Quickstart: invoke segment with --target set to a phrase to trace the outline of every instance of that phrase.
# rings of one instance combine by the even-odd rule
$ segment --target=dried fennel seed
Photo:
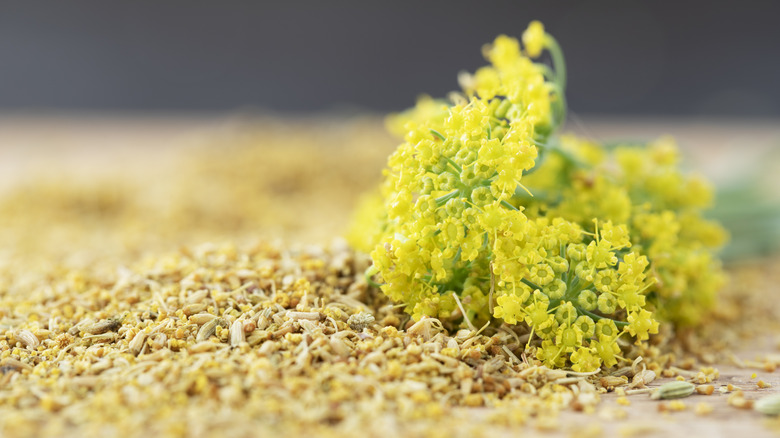
[[[360,332],[374,323],[375,319],[373,315],[369,313],[365,312],[361,312],[356,314],[351,315],[347,321],[347,323],[351,329],[357,332]]]
[[[735,407],[739,409],[752,409],[755,401],[745,398],[744,394],[741,390],[737,390],[727,396],[727,403],[731,406]]]
[[[122,325],[119,319],[108,319],[106,320],[100,321],[90,325],[82,328],[82,331],[91,335],[98,335],[103,334],[110,331],[114,331],[118,329]]]
[[[40,344],[39,340],[31,331],[27,330],[20,330],[15,333],[14,337],[26,347],[34,349]]]
[[[688,397],[696,390],[696,386],[689,382],[681,381],[674,381],[662,385],[651,396],[652,399],[674,399]]]
[[[645,369],[635,374],[631,382],[628,387],[629,389],[636,388],[643,388],[654,380],[657,374],[654,371]]]
[[[196,341],[199,342],[204,341],[214,335],[216,332],[217,327],[225,324],[224,320],[220,318],[214,318],[204,324],[199,330],[196,337]]]
[[[9,370],[2,379],[13,379],[14,384],[0,387],[0,413],[6,418],[17,418],[21,408],[62,413],[67,424],[105,424],[98,413],[107,411],[103,401],[117,397],[125,401],[111,406],[112,419],[130,431],[130,418],[153,417],[152,407],[165,405],[170,412],[206,412],[212,401],[231,406],[247,418],[290,425],[352,424],[356,421],[374,421],[378,411],[402,418],[427,418],[431,421],[460,406],[487,406],[548,416],[568,406],[591,413],[599,401],[597,375],[548,369],[525,358],[519,334],[507,329],[455,330],[432,318],[421,319],[406,330],[375,323],[405,319],[375,290],[367,288],[362,277],[366,261],[343,249],[292,252],[264,245],[245,253],[229,248],[203,246],[149,260],[121,279],[110,280],[100,275],[81,274],[78,286],[65,279],[56,289],[64,298],[81,291],[80,299],[98,301],[110,295],[99,310],[72,310],[57,300],[38,302],[16,295],[12,313],[0,315],[0,325],[13,320],[14,331],[0,333],[0,347],[10,355],[0,364]],[[40,337],[38,349],[23,348],[24,329]],[[10,436],[6,423],[0,421],[0,430]],[[339,269],[330,267],[337,258]]]
[[[244,322],[240,320],[236,320],[230,327],[229,331],[230,343],[231,346],[236,347],[240,345],[246,341],[245,333],[244,328]]]
[[[754,402],[753,407],[756,411],[768,416],[776,416],[780,415],[780,394],[775,394],[758,399]]]

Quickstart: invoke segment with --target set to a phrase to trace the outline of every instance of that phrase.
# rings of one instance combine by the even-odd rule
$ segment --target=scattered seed
[[[698,394],[707,395],[712,395],[714,391],[714,386],[712,385],[699,385],[697,386],[696,387],[696,391]]]
[[[15,333],[14,337],[26,347],[32,349],[37,348],[40,344],[39,340],[31,331],[22,329],[24,330],[19,330]]]
[[[21,371],[22,370],[32,370],[32,366],[31,366],[16,359],[12,358],[4,358],[0,363],[0,367],[9,370]]]
[[[129,352],[135,356],[141,353],[146,341],[147,337],[147,333],[141,330],[133,337],[128,346]]]
[[[688,397],[695,391],[696,386],[688,382],[680,381],[674,381],[662,385],[651,397],[653,399],[674,399]]]
[[[236,347],[245,342],[246,340],[244,328],[244,322],[240,320],[236,320],[230,327],[229,331],[230,335],[230,346]]]
[[[193,303],[187,305],[182,308],[182,312],[187,316],[190,316],[202,312],[208,308],[208,303]]]
[[[622,385],[626,385],[628,382],[628,378],[624,376],[604,376],[599,379],[601,386],[608,389],[612,389],[618,386]]]
[[[109,332],[100,334],[83,336],[83,339],[91,341],[93,343],[105,343],[112,342],[116,341],[118,337],[119,337],[117,333]]]
[[[739,409],[749,409],[753,407],[753,400],[749,400],[745,398],[743,392],[740,390],[738,390],[729,395],[727,399],[728,404]]]
[[[199,330],[196,337],[196,341],[199,342],[203,341],[209,338],[215,334],[217,326],[223,323],[222,318],[214,318],[209,321],[203,324]]]
[[[90,325],[82,328],[81,330],[86,333],[94,335],[99,335],[111,331],[115,331],[121,326],[121,322],[117,319],[112,319],[114,318],[100,321]]]
[[[646,370],[639,371],[633,378],[631,384],[627,387],[632,388],[642,388],[653,381],[654,381],[656,375],[654,371],[645,369]]]
[[[206,313],[199,313],[189,317],[189,321],[195,324],[199,325],[203,325],[217,318],[217,316],[212,314]]]
[[[780,394],[773,394],[759,399],[754,403],[753,408],[757,411],[765,415],[770,416],[776,416],[780,415]]]
[[[374,323],[375,319],[373,315],[369,313],[365,312],[360,312],[352,315],[348,318],[347,323],[351,329],[357,332],[361,332],[372,324]]]
[[[319,321],[322,316],[319,312],[304,312],[290,311],[286,313],[290,319],[297,320],[301,319],[304,320]]]

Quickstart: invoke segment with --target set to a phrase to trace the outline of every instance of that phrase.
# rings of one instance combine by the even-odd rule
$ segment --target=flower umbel
[[[405,140],[389,158],[380,195],[365,204],[372,214],[363,213],[353,240],[372,249],[373,273],[383,292],[399,303],[417,320],[427,316],[446,321],[482,324],[495,318],[529,330],[528,346],[547,367],[568,366],[579,373],[616,365],[621,356],[617,338],[631,335],[641,342],[659,330],[654,310],[681,322],[695,319],[687,303],[707,300],[721,279],[718,269],[709,280],[694,274],[702,268],[710,269],[716,261],[707,249],[723,242],[719,226],[702,220],[699,213],[709,192],[701,179],[687,179],[676,170],[676,149],[667,142],[647,149],[622,147],[609,151],[596,144],[554,134],[565,115],[565,66],[559,46],[539,22],[533,22],[522,35],[523,51],[517,39],[501,35],[483,51],[490,64],[460,78],[462,93],[449,104],[423,97],[415,108],[392,118],[388,125]],[[554,69],[531,60],[549,49]],[[695,293],[670,293],[691,285]]]

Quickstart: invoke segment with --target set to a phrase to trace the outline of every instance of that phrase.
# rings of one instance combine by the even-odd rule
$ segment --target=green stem
[[[566,118],[567,110],[567,104],[565,96],[565,91],[560,84],[553,84],[554,92],[556,99],[553,103],[553,110],[555,118],[555,127],[561,126],[565,122]]]
[[[562,91],[565,91],[567,82],[565,58],[559,44],[555,38],[548,34],[546,36],[546,46],[551,55],[556,75],[557,81]]]
[[[629,322],[617,321],[610,318],[600,316],[579,307],[575,305],[575,309],[582,314],[586,315],[590,317],[596,321],[603,319],[610,320],[614,322],[618,327],[624,327],[629,325]]]
[[[581,284],[580,280],[578,276],[574,275],[574,278],[569,285],[567,282],[567,291],[562,299],[573,302],[582,290],[583,290],[592,283],[588,283],[585,285]]]
[[[439,206],[444,205],[448,200],[453,199],[459,195],[459,191],[458,190],[454,190],[454,191],[447,194],[439,197],[435,199],[437,206]]]
[[[376,268],[373,265],[366,269],[367,270],[363,273],[367,283],[371,286],[378,288],[379,288],[383,285],[373,281],[372,277],[375,273]]]
[[[552,81],[557,79],[556,78],[554,71],[548,66],[544,64],[540,63],[537,63],[538,67],[542,70],[542,73],[546,80],[547,79]]]
[[[451,159],[447,157],[444,157],[448,162],[451,166],[452,165],[455,170],[459,173],[461,173],[463,168]]]
[[[533,289],[534,290],[542,290],[542,288],[534,283],[524,278],[522,278],[521,281],[522,282]]]
[[[443,141],[446,140],[445,136],[434,129],[430,129],[430,131],[433,135],[437,137]]]

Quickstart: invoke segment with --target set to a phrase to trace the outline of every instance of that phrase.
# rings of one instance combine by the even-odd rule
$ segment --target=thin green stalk
[[[534,290],[542,290],[542,288],[534,283],[524,278],[520,280],[522,282],[530,287]]]
[[[433,135],[437,137],[443,141],[446,140],[446,137],[442,134],[438,132],[438,131],[434,129],[430,129],[430,131]]]
[[[455,198],[460,194],[459,190],[455,190],[445,195],[443,195],[435,199],[437,206],[439,206],[443,205],[448,201]]]
[[[375,266],[371,265],[373,266],[368,267],[364,273],[364,277],[366,281],[369,285],[373,287],[379,288],[383,285],[373,281],[372,277],[375,273]]]
[[[462,167],[456,163],[456,162],[451,159],[447,157],[444,157],[448,162],[451,166],[452,165],[455,170],[459,173],[463,172],[462,171]]]
[[[546,36],[546,46],[551,55],[552,58],[557,81],[563,91],[565,91],[567,82],[566,69],[566,65],[564,56],[560,46],[555,38],[548,34]]]
[[[586,315],[590,317],[595,321],[604,319],[613,321],[618,327],[624,327],[629,325],[628,322],[613,320],[613,319],[597,315],[593,313],[579,307],[580,306],[574,305],[575,309],[582,314]]]

